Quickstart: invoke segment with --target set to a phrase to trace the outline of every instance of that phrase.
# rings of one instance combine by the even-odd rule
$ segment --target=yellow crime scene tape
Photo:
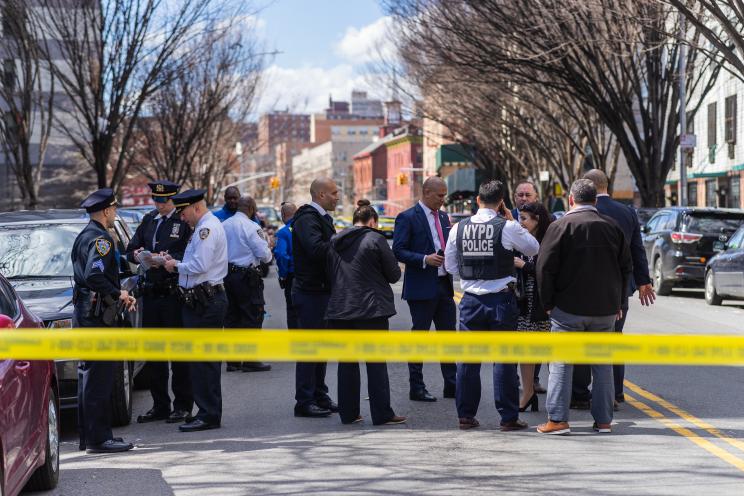
[[[30,360],[53,359],[107,360],[240,361],[358,361],[530,362],[611,363],[682,365],[744,365],[744,336],[696,335],[655,335],[603,333],[469,332],[445,332],[264,330],[115,329],[34,330],[0,331],[0,358]]]

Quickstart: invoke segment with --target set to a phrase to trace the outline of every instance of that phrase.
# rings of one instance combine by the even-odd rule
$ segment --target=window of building
[[[6,91],[14,91],[16,84],[16,64],[14,59],[6,59],[3,63],[3,85]]]
[[[725,98],[725,140],[728,146],[728,155],[729,159],[735,159],[735,149],[737,125],[737,95],[733,95]]]
[[[740,176],[734,176],[730,178],[730,182],[728,200],[728,207],[733,208],[741,208],[740,180]]]
[[[708,105],[708,111],[707,115],[708,121],[707,140],[709,152],[709,162],[711,163],[715,162],[715,153],[717,142],[717,131],[716,127],[717,121],[717,103],[714,102]]]
[[[351,128],[347,130],[347,134],[350,135],[356,135],[357,133],[356,129]]]
[[[716,185],[716,179],[710,180],[705,180],[705,205],[708,207],[716,207],[717,202]]]
[[[687,201],[689,206],[697,206],[697,181],[692,181],[687,184],[688,193],[688,197]]]

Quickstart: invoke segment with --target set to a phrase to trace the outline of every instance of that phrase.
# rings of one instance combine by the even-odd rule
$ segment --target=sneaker
[[[612,431],[611,424],[609,423],[600,423],[594,422],[593,426],[593,430],[598,433],[611,433]]]
[[[544,434],[555,435],[566,435],[571,433],[570,428],[568,422],[555,422],[550,420],[543,424],[540,424],[537,428],[537,432]]]

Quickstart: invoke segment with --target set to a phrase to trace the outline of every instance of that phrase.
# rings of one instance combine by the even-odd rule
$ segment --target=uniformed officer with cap
[[[181,307],[178,297],[178,276],[165,271],[163,255],[167,254],[181,260],[192,231],[188,224],[180,219],[172,200],[180,188],[178,184],[164,180],[149,183],[156,208],[143,218],[126,250],[127,257],[133,263],[142,263],[145,270],[140,286],[142,292],[143,318],[143,328],[182,328]],[[173,373],[171,386],[174,396],[172,412],[168,390],[169,374],[168,362],[157,361],[147,363],[153,406],[148,412],[138,417],[137,422],[142,423],[164,420],[169,423],[181,422],[190,417],[193,406],[189,365],[184,362],[171,362],[170,367]]]
[[[166,254],[165,270],[177,274],[183,302],[182,307],[183,326],[187,328],[212,329],[219,329],[223,328],[227,302],[223,281],[228,272],[227,247],[225,232],[220,222],[209,210],[204,199],[205,190],[196,190],[192,189],[172,196],[173,203],[180,213],[180,217],[192,227],[194,232],[187,246],[182,261]],[[191,432],[219,428],[222,413],[221,376],[221,362],[190,362],[192,388],[194,400],[199,410],[193,419],[178,428],[183,432]]]
[[[77,237],[73,245],[71,256],[74,274],[73,300],[74,304],[73,327],[113,327],[121,324],[119,317],[124,310],[134,310],[136,300],[120,287],[119,268],[114,241],[106,229],[113,228],[116,217],[117,203],[112,190],[107,188],[94,192],[81,203],[90,216],[90,221]],[[87,449],[87,453],[108,453],[132,450],[133,445],[113,436],[111,426],[111,399],[114,377],[114,361],[80,361],[78,369],[78,414],[80,449]]]
[[[462,290],[464,294],[459,305],[461,331],[512,331],[516,329],[518,314],[517,303],[513,289],[515,274],[513,249],[531,257],[537,254],[539,247],[537,240],[512,217],[511,213],[504,205],[504,187],[500,181],[491,181],[481,185],[477,199],[479,210],[474,216],[458,223],[450,232],[445,251],[445,268],[451,274],[460,276]],[[494,364],[493,373],[494,396],[496,407],[501,417],[501,431],[521,430],[527,427],[527,423],[519,419],[519,385],[516,364],[502,364]],[[470,429],[479,425],[476,415],[481,395],[480,363],[458,363],[456,379],[456,405],[461,429]]]

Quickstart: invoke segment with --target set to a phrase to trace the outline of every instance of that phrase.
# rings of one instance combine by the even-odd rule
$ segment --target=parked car
[[[656,212],[658,212],[659,208],[653,208],[643,207],[636,209],[636,213],[641,227],[642,229],[646,224]]]
[[[395,217],[390,216],[386,216],[380,215],[378,221],[378,228],[383,234],[386,238],[391,239],[393,238],[394,229],[395,225]]]
[[[713,250],[719,252],[707,263],[705,275],[705,301],[710,305],[720,305],[723,298],[744,298],[744,226],[742,226],[726,242],[718,241],[714,243]]]
[[[141,223],[145,215],[156,209],[151,205],[149,206],[140,206],[119,208],[118,211],[119,216],[125,220],[133,233]]]
[[[276,227],[282,224],[280,215],[275,207],[266,205],[262,205],[257,207],[257,213],[260,219],[262,219],[267,227],[272,226]]]
[[[49,490],[57,486],[59,473],[59,418],[58,387],[55,367],[53,361],[36,361],[0,359],[0,495],[16,496],[22,489],[35,490]],[[44,322],[28,310],[6,279],[0,275],[0,332],[6,329],[42,328]]]
[[[467,213],[449,213],[448,215],[450,223],[450,225],[453,225],[459,222],[472,216],[471,214]]]
[[[660,295],[668,295],[675,286],[694,287],[703,287],[704,283],[706,263],[715,255],[713,244],[718,241],[726,242],[730,237],[744,222],[744,210],[732,209],[720,209],[696,207],[667,207],[659,210],[642,229],[642,236],[655,290]]]
[[[343,217],[339,216],[334,218],[334,226],[337,232],[339,232],[344,229],[353,225],[350,217]]]
[[[0,213],[0,273],[4,274],[27,305],[35,314],[43,319],[45,327],[62,330],[72,326],[73,307],[72,303],[73,271],[70,256],[74,240],[89,221],[87,214],[82,210],[48,210]],[[117,365],[112,399],[113,409],[112,422],[117,426],[128,424],[131,420],[131,402],[134,377],[142,370],[144,362],[121,362]],[[122,218],[117,217],[114,228],[109,230],[115,242],[115,249],[119,255],[122,287],[130,291],[137,287],[136,266],[129,263],[122,255],[132,235],[129,228]],[[56,360],[56,366],[59,383],[59,400],[61,409],[77,408],[77,360]],[[141,327],[141,304],[137,312],[129,313],[129,324],[134,327]]]

